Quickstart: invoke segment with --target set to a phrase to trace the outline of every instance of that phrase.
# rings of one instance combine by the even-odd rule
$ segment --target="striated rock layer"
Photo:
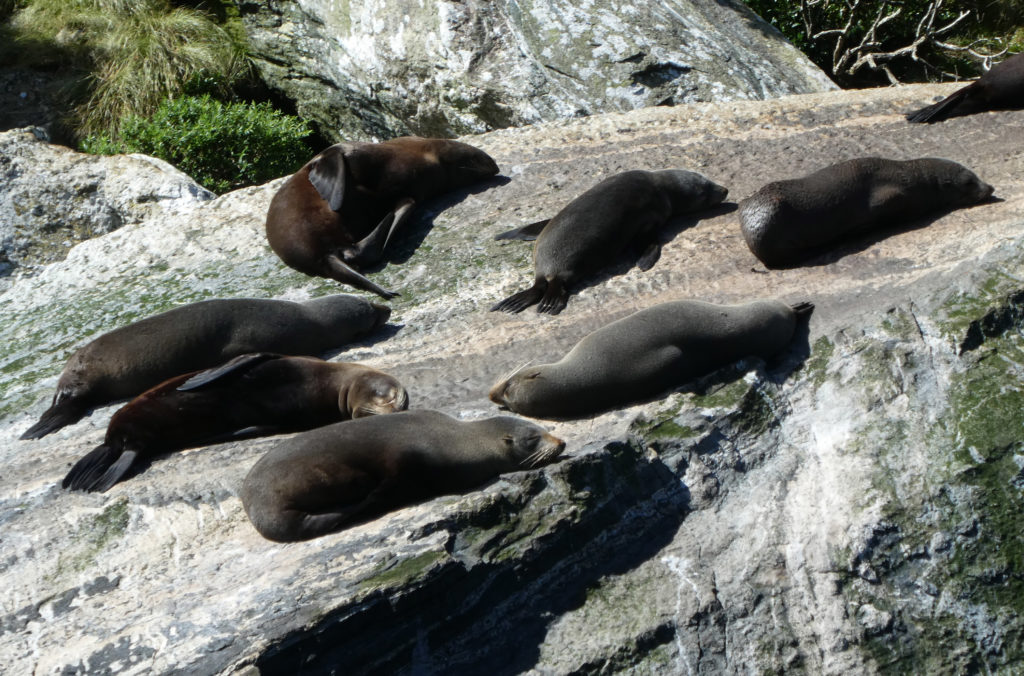
[[[536,673],[736,673],[1015,672],[1022,669],[1024,454],[1024,111],[984,114],[926,127],[906,124],[901,115],[955,86],[918,86],[646,110],[492,133],[468,139],[495,157],[510,182],[430,203],[376,280],[403,293],[393,304],[392,329],[335,356],[391,371],[408,386],[412,404],[470,419],[496,413],[485,393],[502,374],[528,361],[554,361],[586,333],[633,310],[680,297],[735,303],[762,296],[817,304],[809,326],[778,360],[740,362],[657,402],[549,427],[569,442],[566,460],[539,471],[511,474],[471,494],[440,498],[312,542],[281,546],[261,539],[247,522],[237,495],[244,475],[274,439],[224,444],[158,459],[146,471],[101,495],[66,493],[57,486],[72,462],[100,442],[113,406],[36,443],[15,440],[45,407],[70,351],[98,333],[179,303],[215,296],[308,297],[338,290],[338,285],[292,273],[271,254],[262,235],[262,216],[279,181],[196,204],[186,213],[158,213],[82,244],[32,279],[16,279],[0,299],[0,400],[0,579],[0,661],[9,673]],[[858,242],[802,268],[767,271],[743,245],[735,211],[677,221],[660,261],[646,274],[622,266],[581,291],[560,316],[490,314],[486,308],[531,278],[529,243],[492,241],[498,232],[543,218],[608,174],[625,169],[679,167],[700,171],[741,199],[768,181],[798,176],[838,160],[875,154],[898,158],[937,155],[965,163],[994,186],[1000,200]]]
[[[691,102],[760,99],[835,89],[828,77],[774,29],[739,2],[718,0],[620,1],[529,0],[525,2],[371,0],[367,2],[300,0],[295,2],[239,3],[257,69],[269,86],[295,102],[300,115],[315,122],[324,136],[336,140],[382,138],[411,133],[427,136],[451,136],[593,114]]]

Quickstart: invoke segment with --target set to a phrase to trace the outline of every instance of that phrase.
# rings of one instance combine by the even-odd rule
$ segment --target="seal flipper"
[[[556,278],[548,283],[546,290],[537,308],[537,313],[545,313],[553,315],[559,314],[567,305],[569,294],[560,280]]]
[[[336,254],[327,254],[324,260],[328,269],[329,277],[337,281],[348,284],[356,288],[374,293],[386,299],[390,299],[399,295],[398,293],[379,286],[358,272],[344,261]]]
[[[88,409],[77,402],[68,395],[58,392],[51,407],[42,414],[39,420],[19,437],[22,440],[39,439],[63,427],[79,421],[87,414]]]
[[[412,198],[404,198],[395,209],[386,214],[370,233],[365,238],[345,249],[345,260],[356,265],[368,265],[380,261],[392,236],[409,218],[416,203]]]
[[[968,85],[938,102],[906,115],[907,121],[917,123],[931,123],[941,121],[949,118],[955,107],[960,104],[963,99],[970,94],[972,85]]]
[[[648,246],[642,253],[636,262],[636,266],[642,271],[647,271],[651,269],[660,258],[662,250],[661,242],[655,241]]]
[[[517,313],[534,304],[541,300],[548,285],[547,281],[543,279],[537,279],[533,286],[528,289],[519,292],[501,301],[490,308],[491,311],[502,311],[512,313]]]
[[[328,148],[312,161],[309,170],[309,181],[333,211],[339,211],[344,197],[347,171],[344,160],[344,148],[340,144]]]
[[[495,240],[505,240],[516,239],[526,241],[532,241],[536,239],[551,219],[546,219],[522,227],[504,232],[494,237]]]
[[[219,366],[197,373],[177,387],[177,391],[191,391],[196,390],[232,374],[247,371],[259,364],[272,359],[281,358],[279,354],[262,352],[241,355],[230,360]]]
[[[60,484],[64,489],[104,492],[118,482],[128,471],[134,463],[138,455],[135,451],[125,450],[119,450],[105,445],[101,445],[77,461]]]

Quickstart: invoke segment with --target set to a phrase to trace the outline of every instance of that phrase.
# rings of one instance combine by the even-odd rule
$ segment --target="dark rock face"
[[[270,86],[294,101],[301,115],[316,122],[324,136],[336,140],[391,137],[399,135],[451,136],[612,111],[694,102],[768,98],[835,88],[828,78],[773,29],[740,3],[699,0],[628,3],[604,0],[584,5],[568,0],[544,0],[514,3],[480,1],[411,3],[389,0],[360,3],[303,1],[240,4],[259,72]]]
[[[510,182],[429,203],[375,280],[399,290],[388,338],[354,346],[334,358],[386,369],[408,386],[412,404],[471,419],[497,413],[486,392],[499,377],[527,361],[552,362],[590,331],[635,309],[682,297],[729,303],[767,297],[816,303],[809,323],[787,351],[769,363],[746,359],[659,400],[583,420],[547,425],[568,443],[567,458],[542,470],[512,474],[467,495],[440,498],[318,540],[288,545],[270,544],[253,531],[236,496],[244,475],[274,439],[229,443],[170,456],[106,495],[68,493],[57,488],[69,465],[101,441],[112,406],[39,442],[15,440],[47,405],[58,372],[71,351],[98,333],[176,304],[211,296],[303,297],[337,292],[337,285],[286,270],[265,244],[261,219],[279,182],[229,193],[181,213],[156,211],[134,224],[80,244],[32,278],[16,278],[0,298],[7,322],[0,323],[0,460],[5,468],[0,501],[0,565],[7,591],[0,604],[0,660],[13,673],[67,671],[138,673],[432,673],[687,673],[941,671],[1021,671],[1024,489],[1024,350],[1020,307],[1024,275],[1024,110],[965,117],[930,126],[907,125],[901,114],[953,86],[928,86],[808,95],[771,101],[656,108],[491,133],[468,140],[494,157]],[[544,218],[603,178],[622,169],[679,167],[702,172],[740,200],[768,181],[799,176],[836,161],[868,155],[945,157],[963,163],[996,188],[998,200],[853,243],[800,267],[766,271],[743,245],[735,210],[680,221],[668,229],[661,259],[647,272],[620,267],[584,286],[561,316],[497,315],[486,310],[530,274],[530,244],[494,242],[494,234]]]

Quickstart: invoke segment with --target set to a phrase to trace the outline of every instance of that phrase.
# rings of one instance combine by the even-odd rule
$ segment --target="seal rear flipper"
[[[813,311],[815,305],[811,302],[802,302],[791,305],[791,309],[797,317],[808,315]]]
[[[179,391],[194,391],[232,374],[239,374],[249,370],[259,364],[272,359],[281,358],[280,354],[260,352],[241,355],[232,359],[217,367],[200,372],[185,381],[175,389]]]
[[[495,240],[505,240],[516,239],[526,241],[532,241],[536,239],[551,219],[546,219],[522,227],[504,232],[494,237]]]
[[[659,259],[663,248],[659,242],[653,242],[642,252],[635,265],[642,271],[647,271],[651,269]]]
[[[915,123],[931,123],[944,120],[951,116],[952,111],[966,96],[971,86],[969,85],[945,98],[938,102],[906,115],[907,121]]]
[[[567,305],[569,294],[567,290],[559,280],[555,279],[550,282],[537,308],[537,312],[555,315],[559,314]]]
[[[75,464],[62,481],[62,487],[66,489],[102,492],[106,491],[121,479],[133,465],[138,455],[135,451],[126,450],[122,451],[105,445],[101,445],[83,457]]]
[[[63,427],[79,421],[87,414],[87,408],[77,404],[71,399],[66,397],[62,399],[60,393],[58,393],[56,402],[42,414],[38,422],[32,426],[20,436],[20,440],[39,439]]]
[[[541,279],[536,281],[534,285],[528,289],[519,292],[501,301],[490,308],[491,311],[501,311],[511,313],[517,313],[538,302],[544,295],[547,284],[546,280]]]
[[[399,295],[398,293],[379,286],[355,270],[335,254],[329,254],[324,259],[328,267],[329,277],[337,281],[348,284],[356,288],[374,293],[386,299],[390,299]]]

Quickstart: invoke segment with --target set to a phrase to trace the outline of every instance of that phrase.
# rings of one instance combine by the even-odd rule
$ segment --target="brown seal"
[[[406,410],[409,398],[403,386],[391,375],[354,363],[334,363],[307,357],[289,357],[268,353],[254,353],[240,356],[215,369],[177,376],[143,393],[116,412],[109,423],[104,442],[74,465],[62,482],[64,488],[104,492],[116,483],[132,468],[161,454],[231,440],[306,430],[354,418]]]
[[[786,347],[793,338],[798,317],[809,313],[814,307],[807,302],[793,307],[777,301],[759,301],[737,306],[718,305],[697,301],[674,301],[653,306],[611,323],[585,337],[557,363],[522,368],[495,384],[489,395],[493,402],[524,415],[542,418],[571,418],[588,416],[610,409],[647,400],[744,357],[753,356],[768,358]]]
[[[908,114],[906,118],[909,122],[932,123],[954,117],[995,110],[1007,110],[1024,108],[1024,53],[1018,53],[997,64],[984,74],[979,79],[938,102]]]
[[[261,351],[314,356],[339,347],[383,325],[390,316],[390,308],[352,295],[332,295],[300,303],[265,299],[215,299],[184,305],[114,330],[91,341],[72,355],[61,373],[51,407],[22,435],[22,439],[40,438],[85,416],[92,408],[137,395],[169,378],[188,372],[214,367],[238,355]]]
[[[431,197],[478,182],[498,173],[498,166],[486,153],[470,145],[452,140],[400,137],[381,143],[345,143],[332,146],[315,157],[287,180],[271,201],[266,220],[266,234],[271,247],[286,265],[308,275],[326,277],[389,298],[397,295],[366,278],[358,270],[381,260],[387,242],[400,225],[408,219],[417,204]]]
[[[602,181],[569,203],[554,218],[500,234],[496,239],[537,239],[534,253],[535,281],[531,288],[517,293],[494,305],[491,309],[516,313],[538,302],[538,312],[557,314],[567,305],[571,285],[615,260],[628,247],[638,246],[644,250],[636,264],[645,271],[651,268],[660,256],[661,248],[657,231],[671,218],[681,214],[710,208],[722,202],[729,191],[699,174],[682,170],[645,171],[635,170],[616,174]]]
[[[741,202],[739,208],[742,233],[751,252],[768,267],[780,267],[796,264],[842,239],[883,227],[910,222],[928,215],[978,203],[991,196],[993,188],[979,179],[972,171],[953,161],[935,158],[922,158],[903,161],[869,157],[837,163],[802,178],[769,183]]]
[[[315,538],[376,517],[393,509],[439,496],[473,489],[506,472],[534,468],[553,461],[564,450],[564,443],[529,421],[506,416],[464,423],[435,411],[408,411],[382,417],[371,417],[319,428],[281,442],[255,464],[243,482],[240,495],[244,508],[257,531],[270,540],[285,542]]]

